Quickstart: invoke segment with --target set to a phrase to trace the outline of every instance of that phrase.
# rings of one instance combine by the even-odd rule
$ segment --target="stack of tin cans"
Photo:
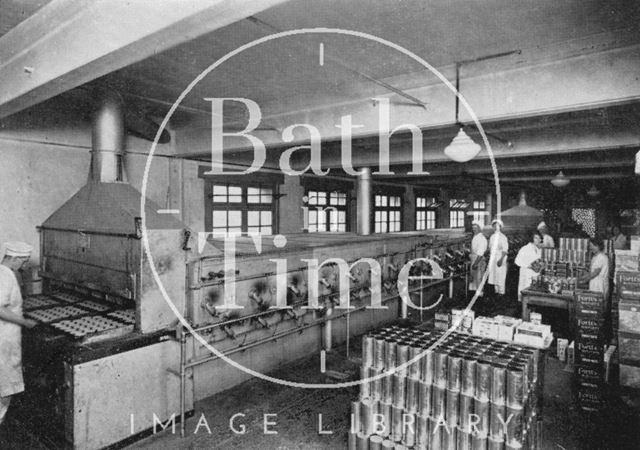
[[[541,379],[538,375],[538,351],[524,347],[454,332],[444,338],[441,331],[428,332],[393,326],[363,336],[363,364],[361,368],[361,378],[366,381],[361,384],[359,400],[352,402],[351,427],[349,434],[349,449],[373,450],[390,448],[401,449],[511,449],[536,448],[536,426],[540,403],[537,398],[542,392]]]

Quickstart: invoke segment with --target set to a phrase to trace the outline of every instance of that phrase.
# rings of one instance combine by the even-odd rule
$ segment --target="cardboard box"
[[[583,317],[599,317],[604,314],[605,302],[603,293],[587,291],[576,291],[576,315]]]
[[[557,341],[557,357],[560,361],[565,362],[566,358],[567,348],[570,342],[566,339],[558,338]]]
[[[620,271],[639,271],[639,254],[637,251],[629,250],[615,250],[615,265],[616,273]]]
[[[568,345],[567,350],[567,364],[572,365],[576,364],[575,363],[575,341],[573,341]]]
[[[640,271],[628,272],[621,271],[623,272],[617,272],[616,276],[617,280],[617,297],[620,299],[626,299],[640,301]]]
[[[618,342],[619,356],[621,360],[625,360],[631,362],[637,362],[640,366],[640,334],[636,334],[619,332],[618,335]]]
[[[640,306],[637,302],[624,299],[619,301],[618,310],[619,315],[618,322],[618,328],[620,332],[635,334],[640,334]]]
[[[542,323],[542,317],[541,313],[533,312],[531,312],[530,315],[530,322],[537,325],[541,325]]]
[[[640,367],[626,363],[621,359],[619,367],[619,382],[620,386],[628,387],[638,389],[640,389]]]

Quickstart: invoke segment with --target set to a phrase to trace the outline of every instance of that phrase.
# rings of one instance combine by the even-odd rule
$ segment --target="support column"
[[[357,235],[367,235],[371,234],[371,200],[371,169],[367,167],[360,169],[357,184]]]

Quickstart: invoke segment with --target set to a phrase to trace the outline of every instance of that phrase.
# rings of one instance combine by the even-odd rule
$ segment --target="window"
[[[401,230],[401,221],[402,203],[400,195],[376,194],[374,198],[374,232],[379,233],[396,232]]]
[[[436,229],[436,210],[439,205],[434,197],[416,196],[416,230]]]
[[[347,232],[348,192],[334,191],[308,190],[306,193],[307,200],[308,226],[308,232]]]
[[[465,210],[470,206],[469,203],[464,200],[454,199],[450,199],[450,228],[463,228],[464,224]]]
[[[483,226],[486,225],[485,219],[488,214],[486,210],[485,201],[473,201],[471,214],[472,218],[472,221],[479,221]]]
[[[224,184],[211,184],[211,222],[209,228],[214,234],[225,235],[233,234],[238,235],[244,232],[252,234],[264,234],[269,235],[273,234],[274,202],[274,186],[268,186],[260,184],[252,186],[239,186],[226,183]]]

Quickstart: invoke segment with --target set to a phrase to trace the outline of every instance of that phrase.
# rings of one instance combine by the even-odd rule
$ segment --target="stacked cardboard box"
[[[604,403],[603,391],[604,385],[604,361],[605,339],[604,333],[605,319],[605,300],[602,292],[578,291],[576,295],[576,307],[577,333],[575,347],[575,370],[578,386],[578,399],[580,407],[584,410],[591,411],[600,410]]]
[[[623,272],[637,272],[640,268],[640,255],[638,251],[630,250],[615,250],[615,260],[614,281],[617,285],[618,277],[618,273]]]
[[[619,325],[618,330],[618,346],[620,366],[620,385],[635,388],[640,388],[640,272],[636,271],[630,272],[621,272],[617,274],[617,292]]]

